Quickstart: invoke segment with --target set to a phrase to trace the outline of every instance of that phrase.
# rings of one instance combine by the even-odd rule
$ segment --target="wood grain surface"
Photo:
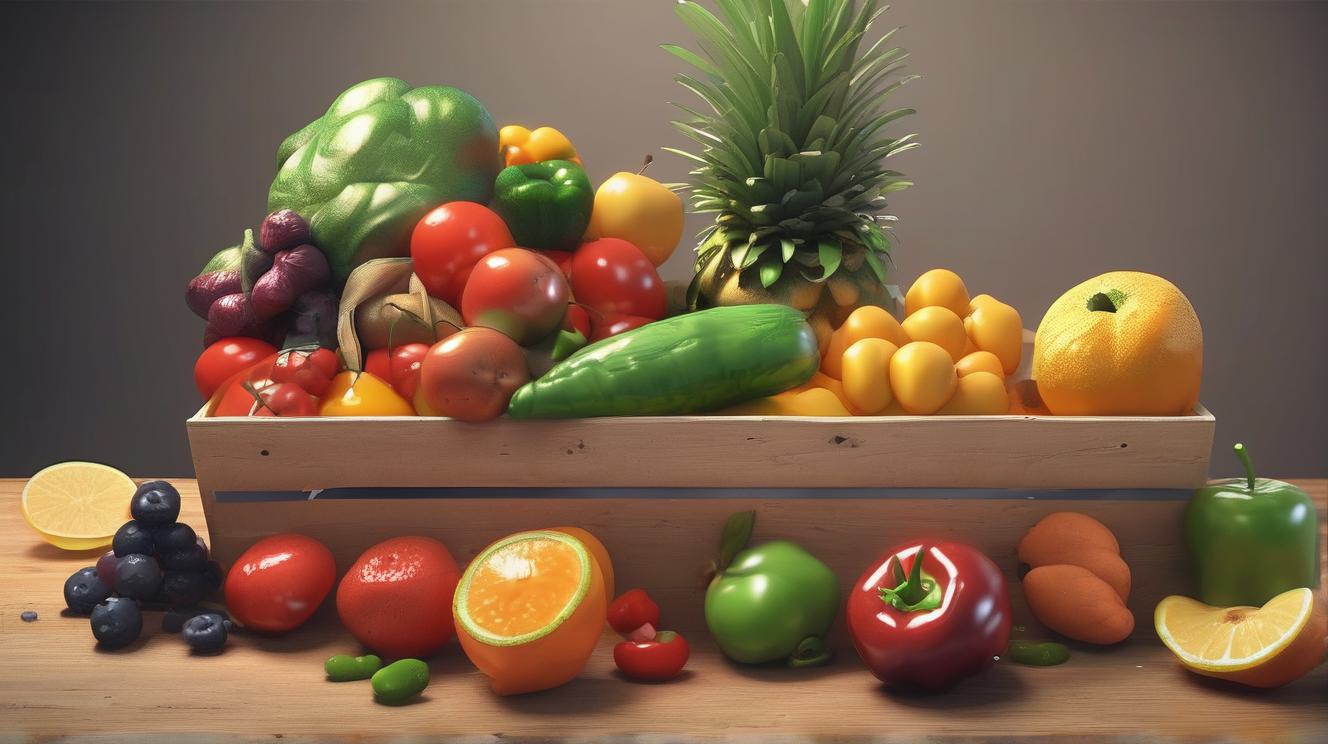
[[[946,695],[922,697],[886,693],[854,656],[840,627],[832,637],[839,653],[833,665],[815,670],[740,667],[724,661],[696,622],[692,590],[661,593],[665,623],[684,627],[694,650],[686,676],[663,686],[630,683],[613,672],[611,639],[605,636],[580,679],[558,690],[512,699],[494,697],[454,643],[431,661],[433,681],[421,702],[396,709],[373,704],[368,684],[324,682],[320,662],[330,654],[358,650],[326,606],[310,625],[282,639],[239,634],[219,657],[192,657],[180,639],[157,632],[159,614],[147,615],[144,638],[123,652],[96,651],[86,618],[64,617],[60,586],[68,573],[95,561],[96,554],[65,553],[43,543],[23,524],[17,503],[22,481],[0,481],[0,648],[6,671],[0,678],[0,742],[52,741],[431,741],[454,736],[470,741],[545,740],[608,741],[634,734],[648,741],[761,739],[915,741],[926,739],[1022,741],[1043,736],[1066,741],[1322,741],[1328,717],[1328,666],[1283,690],[1256,692],[1188,675],[1150,634],[1150,608],[1132,603],[1143,632],[1111,650],[1075,646],[1068,664],[1043,670],[1002,662]],[[772,504],[762,508],[758,539],[786,529],[828,551],[847,534],[881,534],[881,549],[904,527],[852,522],[843,505],[830,505],[820,525],[801,524]],[[555,523],[568,513],[531,503],[524,513],[467,514],[478,524],[447,526],[455,537]],[[1174,560],[1174,522],[1120,537],[1125,558],[1144,564]],[[656,563],[692,566],[704,559],[672,531],[674,521],[653,517],[661,536],[635,550],[660,553]],[[613,544],[624,586],[653,574],[630,545]],[[1032,511],[987,514],[991,534],[1003,536]],[[202,528],[202,515],[194,484],[180,481],[187,522]],[[602,514],[595,524],[652,524],[620,507]],[[1323,531],[1328,481],[1301,482],[1317,501]],[[872,556],[830,561],[852,578]],[[703,504],[684,502],[671,505],[689,521],[705,515]],[[1136,568],[1136,597],[1152,594],[1150,580]],[[955,530],[972,529],[975,517],[955,516]],[[1042,631],[1024,619],[1022,637],[1042,637]],[[34,624],[18,619],[25,609],[41,614]],[[957,508],[942,501],[931,508]]]

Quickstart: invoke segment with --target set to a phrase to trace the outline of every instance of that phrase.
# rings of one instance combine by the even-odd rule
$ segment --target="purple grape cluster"
[[[338,297],[331,287],[332,274],[325,256],[312,242],[309,225],[299,214],[287,209],[271,213],[261,223],[256,241],[252,231],[247,231],[243,244],[219,252],[189,284],[186,293],[186,302],[193,312],[208,321],[204,336],[205,347],[224,337],[241,336],[259,338],[279,347],[316,343],[334,349]]]
[[[220,588],[224,576],[220,564],[210,559],[207,546],[189,525],[179,522],[180,502],[179,492],[166,481],[150,481],[139,486],[130,503],[131,520],[122,525],[113,538],[112,548],[100,557],[95,566],[80,569],[65,581],[64,594],[69,611],[90,617],[94,636],[104,648],[126,647],[141,635],[143,609],[164,609],[177,613],[203,614],[205,610],[195,609],[207,596]],[[207,633],[199,635],[208,650],[214,650],[224,643],[226,627],[216,630],[218,620],[207,625]]]

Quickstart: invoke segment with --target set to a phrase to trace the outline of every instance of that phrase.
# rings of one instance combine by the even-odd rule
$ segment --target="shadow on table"
[[[907,691],[887,689],[883,684],[878,687],[879,694],[893,703],[906,707],[928,710],[949,710],[1001,705],[1026,695],[1025,684],[1008,665],[996,664],[972,678],[960,681],[953,689],[940,693],[929,693],[921,691]]]
[[[496,698],[499,707],[513,713],[558,716],[574,716],[601,713],[620,706],[641,694],[650,694],[642,686],[623,683],[621,679],[610,677],[582,677],[558,688],[534,693]]]

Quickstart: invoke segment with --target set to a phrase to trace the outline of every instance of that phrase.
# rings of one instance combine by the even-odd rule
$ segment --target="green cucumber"
[[[587,346],[552,368],[547,374],[515,391],[507,413],[519,419],[619,416],[680,415],[710,411],[782,392],[808,381],[821,362],[815,334],[800,311],[783,305],[764,304],[718,307],[664,319]]]

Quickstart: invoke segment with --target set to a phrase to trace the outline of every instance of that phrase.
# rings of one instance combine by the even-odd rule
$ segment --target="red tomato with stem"
[[[429,294],[445,301],[454,307],[459,307],[463,290],[473,268],[480,259],[493,252],[515,246],[515,241],[503,220],[494,212],[482,204],[460,201],[441,205],[425,215],[415,227],[410,242],[410,250],[414,271]]]
[[[227,575],[224,587],[227,609],[236,620],[248,629],[267,634],[282,634],[297,628],[309,619],[324,601],[336,580],[336,566],[331,552],[320,542],[307,536],[291,533],[284,533],[260,539],[237,558]]]
[[[862,575],[852,589],[847,602],[846,619],[855,648],[869,669],[888,687],[941,691],[988,666],[1007,646],[1011,628],[1011,607],[1003,574],[993,561],[971,545],[947,540],[911,541],[888,551]]]
[[[254,394],[274,384],[270,376],[277,358],[274,354],[235,374],[219,387],[209,401],[210,417],[240,417],[253,415],[258,407],[259,400]]]
[[[204,400],[209,399],[229,378],[277,352],[275,347],[259,339],[244,337],[227,337],[219,340],[207,347],[199,356],[194,367],[194,379],[198,390]]]
[[[462,294],[461,312],[466,325],[492,328],[504,333],[523,346],[535,343],[545,338],[558,328],[565,313],[571,293],[567,280],[551,259],[518,247],[494,252],[482,258],[475,266]]]
[[[602,314],[635,315],[657,320],[665,316],[667,305],[665,286],[654,265],[635,245],[617,238],[603,238],[583,244],[573,255],[571,265],[572,290],[576,300]]]
[[[445,338],[431,347],[422,364],[419,390],[432,415],[447,416],[470,422],[488,421],[503,415],[514,392],[529,381],[529,369],[523,349],[508,336],[491,328],[471,327]]]
[[[442,543],[427,537],[408,536],[390,539],[373,546],[361,554],[342,579],[337,589],[336,606],[342,623],[360,643],[378,654],[396,658],[422,658],[440,649],[454,634],[452,600],[461,572],[449,551]]]
[[[655,682],[664,681],[677,676],[683,669],[690,655],[690,647],[684,637],[672,631],[661,631],[650,641],[624,641],[617,644],[614,649],[614,662],[622,673],[632,679]]]
[[[293,382],[275,382],[258,391],[258,404],[251,415],[263,417],[317,417],[321,400]]]
[[[660,608],[642,588],[634,588],[622,594],[611,602],[607,611],[607,621],[616,632],[626,635],[645,625],[658,626],[660,619]]]

